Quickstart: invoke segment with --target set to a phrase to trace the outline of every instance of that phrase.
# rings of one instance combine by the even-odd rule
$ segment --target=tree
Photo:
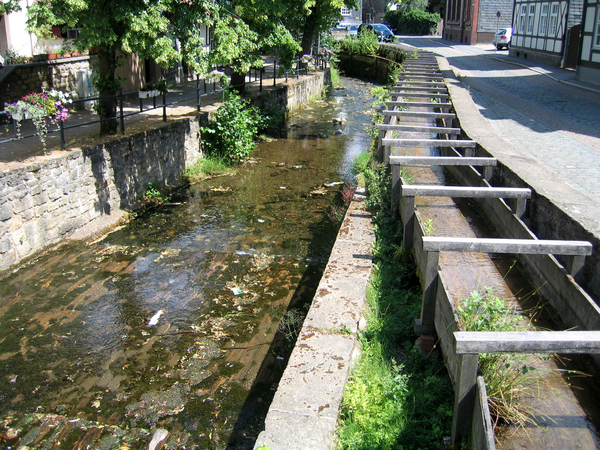
[[[12,12],[19,11],[21,10],[20,1],[21,0],[9,0],[6,2],[0,3],[0,16],[4,14],[8,14]]]
[[[197,73],[207,73],[213,61],[210,54],[203,49],[203,41],[198,32],[199,25],[219,26],[215,36],[216,41],[228,46],[229,41],[220,37],[230,31],[223,24],[232,24],[237,33],[243,27],[215,0],[40,0],[29,7],[28,27],[40,35],[48,35],[53,25],[64,24],[69,27],[81,27],[81,35],[74,44],[80,48],[98,47],[98,72],[95,82],[100,98],[97,109],[101,119],[101,135],[113,134],[117,132],[116,109],[116,97],[121,81],[116,75],[116,70],[125,55],[135,53],[141,58],[152,58],[163,67],[173,67],[181,58]],[[248,42],[240,43],[245,39],[252,40],[252,35],[242,34],[236,50],[248,49]],[[174,44],[176,39],[180,42],[180,51]],[[244,55],[240,54],[238,60],[243,60]],[[228,53],[224,49],[220,55]]]

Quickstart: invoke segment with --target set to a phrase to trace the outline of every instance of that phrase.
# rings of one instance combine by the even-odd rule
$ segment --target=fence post
[[[163,122],[165,122],[167,121],[166,104],[166,93],[164,90],[162,94],[163,106]]]
[[[124,120],[123,103],[123,89],[121,86],[119,89],[119,100],[120,116],[121,130],[121,134],[125,134]],[[140,98],[140,102],[142,101]]]
[[[64,120],[61,119],[60,122],[60,134],[61,146],[61,150],[65,150],[66,146],[64,130]]]
[[[206,95],[207,91],[207,87],[206,80],[204,77],[203,82],[204,88],[204,92]]]
[[[277,62],[278,61],[274,60],[274,73],[273,82],[273,86],[276,86],[276,81],[277,75],[276,77],[277,69]]]
[[[197,103],[197,110],[199,113],[201,109],[200,90],[200,81],[199,74],[197,74],[196,77],[196,85]]]
[[[263,76],[264,68],[261,67],[260,72],[260,78],[259,91],[262,92],[263,88]]]

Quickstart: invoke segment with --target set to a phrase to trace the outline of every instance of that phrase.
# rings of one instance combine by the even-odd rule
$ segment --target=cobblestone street
[[[446,58],[457,76],[468,88],[480,112],[500,138],[512,144],[525,154],[536,159],[539,163],[572,187],[595,201],[600,203],[600,98],[600,86],[577,82],[575,72],[544,66],[536,62],[509,57],[506,52],[496,52],[491,44],[478,46],[463,45],[437,38],[402,37],[401,42],[432,51]]]

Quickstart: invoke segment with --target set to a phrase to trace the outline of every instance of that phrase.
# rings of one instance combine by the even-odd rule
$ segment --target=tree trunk
[[[231,89],[238,91],[241,96],[244,96],[245,92],[245,88],[246,74],[241,74],[234,71],[231,76]]]
[[[116,115],[117,98],[115,96],[118,90],[118,84],[115,79],[116,65],[116,51],[113,49],[107,49],[99,46],[98,53],[98,78],[96,85],[99,92],[99,97],[97,110],[101,120],[100,129],[101,136],[116,134],[118,125]]]
[[[301,44],[302,48],[303,55],[312,55],[312,52],[316,30],[318,25],[318,17],[319,13],[318,4],[317,4],[311,8],[311,13],[308,17],[306,21],[304,26],[302,40]]]

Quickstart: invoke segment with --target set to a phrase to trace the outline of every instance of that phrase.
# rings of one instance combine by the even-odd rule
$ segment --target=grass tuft
[[[192,184],[214,176],[227,175],[235,173],[235,167],[228,158],[212,157],[208,156],[201,159],[194,165],[187,168],[186,169],[183,176],[188,182]]]

